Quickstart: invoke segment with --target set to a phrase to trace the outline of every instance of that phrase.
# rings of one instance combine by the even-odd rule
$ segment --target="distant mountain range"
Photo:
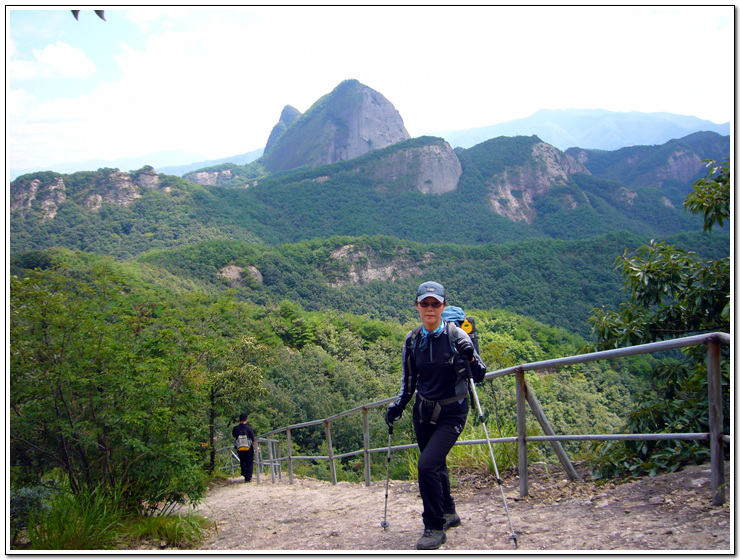
[[[432,133],[443,138],[453,147],[469,148],[488,139],[503,136],[533,135],[563,151],[573,147],[588,149],[613,150],[631,146],[661,145],[673,139],[681,138],[698,131],[710,131],[725,136],[730,135],[730,123],[718,124],[691,116],[686,116],[668,113],[616,112],[603,110],[572,109],[568,110],[541,110],[528,117],[490,126],[469,129]]]
[[[528,117],[494,125],[470,129],[428,133],[433,136],[444,138],[453,147],[468,148],[492,138],[503,136],[529,136],[533,135],[563,151],[573,147],[588,149],[615,150],[623,147],[658,145],[701,131],[712,131],[724,136],[730,135],[730,123],[718,124],[694,117],[667,113],[616,112],[604,110],[571,109],[567,110],[542,110]],[[110,161],[102,160],[91,160],[53,165],[49,168],[9,169],[10,181],[26,173],[49,170],[61,173],[70,173],[107,167],[125,170],[133,170],[149,165],[164,173],[182,176],[189,172],[225,163],[243,165],[256,160],[263,154],[264,147],[241,154],[213,160],[206,160],[203,156],[185,152],[163,151],[138,157],[122,158]],[[277,136],[274,130],[270,137]]]

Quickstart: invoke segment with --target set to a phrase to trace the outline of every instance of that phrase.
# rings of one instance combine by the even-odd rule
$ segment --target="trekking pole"
[[[517,536],[514,530],[505,495],[503,490],[502,481],[500,477],[491,443],[476,389],[472,377],[468,377],[469,388],[475,402],[480,420],[482,425],[492,461],[493,463],[497,484],[498,484],[511,531],[509,538],[514,541],[515,548],[518,548],[517,541]]]
[[[391,443],[393,431],[393,427],[390,423],[389,428],[388,444],[387,463],[387,472],[385,492],[384,518],[381,523],[381,527],[385,530],[390,526],[387,520],[388,491],[389,489],[390,465],[391,457]]]

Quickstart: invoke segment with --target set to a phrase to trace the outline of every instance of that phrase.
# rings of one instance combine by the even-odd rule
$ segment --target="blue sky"
[[[722,123],[734,120],[734,7],[582,7],[425,6],[421,7],[222,7],[141,7],[106,9],[104,22],[86,8],[76,21],[68,9],[6,8],[6,165],[13,169],[52,168],[55,163],[139,156],[160,151],[185,151],[210,160],[262,148],[283,107],[289,104],[303,112],[343,80],[353,78],[385,95],[400,113],[411,136],[492,125],[528,116],[540,109],[596,108],[615,111],[672,112]]]

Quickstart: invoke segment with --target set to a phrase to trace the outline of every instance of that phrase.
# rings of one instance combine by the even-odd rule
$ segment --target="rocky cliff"
[[[462,174],[462,168],[459,160],[449,144],[443,140],[429,137],[425,137],[406,144],[397,144],[397,149],[389,150],[373,166],[361,166],[360,171],[391,188],[395,185],[399,187],[410,186],[425,194],[440,194],[455,190]]]
[[[569,155],[564,153],[550,145],[542,142],[537,142],[531,146],[531,156],[520,166],[507,168],[493,176],[489,182],[489,205],[493,211],[514,221],[526,221],[530,225],[536,216],[535,199],[551,190],[554,186],[567,184],[574,173],[589,173],[585,166]],[[565,202],[575,208],[578,202],[573,198]]]
[[[421,275],[423,266],[428,264],[434,255],[430,253],[424,253],[421,257],[412,255],[407,247],[403,247],[394,252],[393,258],[389,258],[371,247],[360,244],[349,244],[338,248],[331,252],[330,259],[332,272],[324,271],[328,284],[332,287],[340,287],[347,284],[354,285],[362,285],[374,281],[392,281]]]
[[[95,172],[82,172],[89,176],[89,180],[84,181],[85,187],[71,193],[64,181],[65,176],[51,172],[31,174],[20,177],[11,183],[10,194],[10,210],[12,218],[24,218],[34,213],[40,222],[55,218],[60,205],[70,198],[85,210],[98,211],[104,201],[127,207],[136,199],[140,197],[143,189],[160,189],[161,181],[156,171],[149,166],[132,173],[123,172],[116,169],[106,169]],[[163,191],[168,191],[169,187],[164,187]]]
[[[343,82],[330,93],[320,99],[279,136],[262,160],[265,170],[269,172],[284,171],[304,166],[315,167],[319,165],[348,160],[410,138],[399,113],[383,95],[355,80],[348,80]]]

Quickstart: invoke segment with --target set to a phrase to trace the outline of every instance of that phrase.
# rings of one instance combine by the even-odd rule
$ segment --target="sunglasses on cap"
[[[442,306],[444,304],[436,299],[435,301],[431,302],[424,301],[418,302],[418,305],[422,308],[427,308],[431,306],[432,308],[436,309]]]

